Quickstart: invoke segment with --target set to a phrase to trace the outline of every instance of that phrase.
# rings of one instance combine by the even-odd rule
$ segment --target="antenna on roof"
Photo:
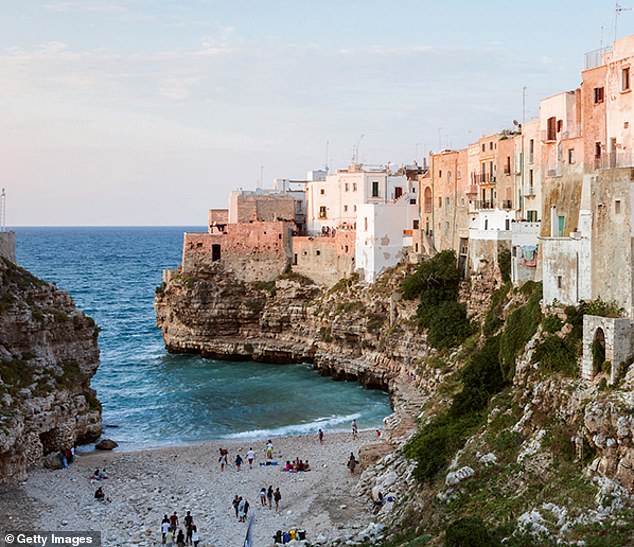
[[[617,0],[615,4],[615,14],[614,35],[614,41],[618,40],[617,39],[617,29],[618,17],[622,12],[626,11],[630,11],[633,9],[631,8],[622,7]]]
[[[2,188],[0,195],[0,232],[6,231],[6,193],[5,188]]]
[[[364,138],[364,134],[361,134],[357,142],[353,147],[353,151],[352,162],[354,163],[358,163],[358,156],[360,144],[363,138]]]
[[[325,169],[326,173],[328,173],[329,151],[329,141],[326,141],[326,145],[325,164]]]

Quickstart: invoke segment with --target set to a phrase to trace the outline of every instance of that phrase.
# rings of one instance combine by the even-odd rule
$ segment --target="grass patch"
[[[577,346],[570,340],[561,338],[555,335],[548,335],[535,349],[532,358],[532,363],[540,363],[540,369],[546,373],[560,373],[565,376],[574,378],[577,374]]]
[[[314,281],[308,277],[299,273],[293,271],[289,271],[280,275],[277,279],[284,280],[293,281],[298,283],[303,286],[315,285]]]

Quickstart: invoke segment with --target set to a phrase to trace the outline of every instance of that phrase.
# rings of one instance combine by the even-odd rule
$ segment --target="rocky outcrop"
[[[89,383],[99,364],[98,329],[93,320],[77,310],[68,294],[36,278],[25,270],[2,258],[0,262],[0,482],[23,480],[29,467],[39,464],[46,455],[74,445],[95,440],[101,432],[101,407]]]

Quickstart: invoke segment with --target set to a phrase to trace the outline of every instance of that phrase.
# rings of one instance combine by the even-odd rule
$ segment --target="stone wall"
[[[14,263],[16,263],[16,236],[15,232],[11,231],[7,231],[5,232],[0,232],[0,256],[4,257]]]
[[[185,233],[184,238],[182,265],[182,273],[194,272],[216,267],[215,262],[226,271],[232,271],[238,280],[250,282],[257,281],[272,281],[287,270],[291,263],[292,251],[291,238],[293,223],[283,222],[257,222],[246,224],[231,224],[226,227],[226,232],[221,234],[197,233]]]
[[[291,195],[285,194],[262,195],[258,194],[235,192],[230,197],[230,206],[229,219],[232,224],[238,223],[285,221],[295,222],[295,200]]]
[[[292,238],[293,252],[293,271],[306,276],[321,285],[331,286],[340,279],[353,273],[355,269],[355,231],[337,230],[335,237],[325,236],[297,236]]]

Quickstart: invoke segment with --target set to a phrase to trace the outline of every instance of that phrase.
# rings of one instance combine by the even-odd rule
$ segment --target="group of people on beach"
[[[58,453],[58,457],[60,462],[61,468],[64,469],[74,462],[75,448],[71,447],[69,448],[61,448]]]
[[[287,460],[285,465],[282,469],[282,471],[287,472],[311,471],[311,468],[308,460],[304,461],[300,458],[296,458],[293,462]]]
[[[243,459],[243,457],[238,453],[233,462],[236,471],[240,471],[241,467],[246,459],[251,470],[256,457],[256,453],[251,446]],[[228,466],[229,456],[227,448],[219,448],[219,456],[218,463],[219,461],[221,471],[224,471],[225,467]],[[265,464],[261,463],[260,465],[267,465],[272,463],[273,455],[273,445],[271,440],[268,440],[265,448],[266,460]]]
[[[185,533],[180,526],[179,518],[176,511],[169,517],[165,514],[161,523],[161,532],[162,544],[175,545],[178,547],[183,547],[186,545],[191,545],[198,547],[200,540],[200,535],[194,522],[190,511],[187,511],[186,515],[183,519],[183,523],[185,527]]]
[[[262,507],[266,507],[267,503],[270,510],[275,502],[275,512],[279,511],[282,495],[278,486],[274,491],[272,485],[269,485],[268,490],[265,486],[261,488],[258,496]],[[235,515],[239,522],[246,522],[250,505],[246,498],[236,494],[232,501],[232,505]]]
[[[91,486],[92,484],[93,486],[96,482],[108,479],[108,474],[106,469],[100,470],[97,468],[93,474],[89,478]],[[96,501],[108,503],[111,502],[111,499],[105,495],[103,487],[99,486],[95,492],[94,497]]]

